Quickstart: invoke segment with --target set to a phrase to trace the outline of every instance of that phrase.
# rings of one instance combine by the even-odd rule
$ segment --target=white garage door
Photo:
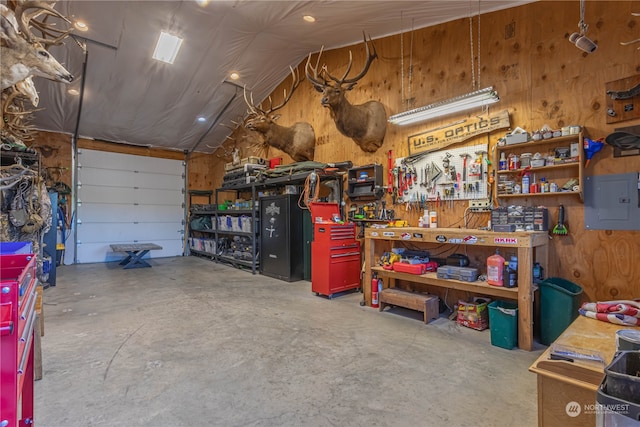
[[[84,263],[116,261],[122,259],[126,254],[112,252],[109,245],[116,243],[155,243],[162,246],[162,250],[150,251],[146,257],[165,257],[183,255],[184,225],[185,214],[184,205],[184,165],[183,161],[82,149],[78,153],[77,262]]]

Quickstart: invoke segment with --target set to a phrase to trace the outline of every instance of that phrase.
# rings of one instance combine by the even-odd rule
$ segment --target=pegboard
[[[398,191],[398,202],[410,202],[433,201],[437,199],[439,193],[441,201],[452,200],[461,200],[484,199],[488,198],[488,187],[487,183],[488,167],[491,163],[488,152],[488,144],[484,143],[456,148],[446,149],[403,158],[395,159],[396,172],[394,172],[394,186],[399,188],[397,175],[399,170],[403,180],[403,188],[402,196]],[[465,154],[469,155],[466,162],[466,181],[465,178],[465,163],[463,158]],[[411,180],[405,179],[403,177],[411,171]]]

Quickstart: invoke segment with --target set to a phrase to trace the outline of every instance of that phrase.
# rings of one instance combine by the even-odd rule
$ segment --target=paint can
[[[640,350],[640,330],[626,329],[621,329],[616,332],[616,347],[618,351],[636,350]]]

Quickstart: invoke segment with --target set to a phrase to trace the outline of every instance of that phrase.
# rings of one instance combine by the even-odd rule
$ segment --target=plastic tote
[[[497,300],[489,303],[489,323],[491,334],[491,344],[500,347],[510,350],[517,346],[518,324],[518,312],[517,303]]]
[[[583,291],[582,287],[570,281],[556,277],[551,277],[539,283],[540,293],[540,342],[545,345],[551,345],[558,337],[579,315],[578,310],[580,307],[580,295]]]

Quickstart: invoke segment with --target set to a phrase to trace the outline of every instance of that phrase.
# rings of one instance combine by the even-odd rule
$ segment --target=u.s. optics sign
[[[412,135],[408,137],[409,151],[411,155],[419,153],[435,151],[456,143],[462,142],[472,137],[498,129],[510,127],[510,121],[508,109],[493,116],[487,115],[475,117],[443,127],[434,130]]]

